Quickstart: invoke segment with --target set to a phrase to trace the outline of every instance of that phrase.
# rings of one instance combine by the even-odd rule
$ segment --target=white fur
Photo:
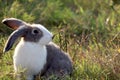
[[[53,37],[52,33],[51,33],[43,26],[39,24],[32,24],[31,26],[39,28],[43,33],[43,37],[40,39],[39,44],[41,45],[45,45],[49,43],[52,39],[52,35]]]
[[[19,44],[16,46],[13,58],[14,60],[14,68],[16,73],[21,71],[18,70],[24,69],[22,70],[26,70],[26,77],[29,78],[28,80],[32,80],[33,75],[35,75],[39,73],[40,73],[40,72],[43,68],[46,63],[46,59],[47,55],[46,47],[44,46],[39,45],[36,43],[26,42],[25,43],[22,39]],[[30,78],[31,76],[31,79]]]
[[[26,73],[25,74],[27,78],[27,80],[33,80],[33,75],[35,75],[41,72],[41,71],[46,63],[47,53],[47,51],[45,45],[49,43],[52,39],[52,35],[47,29],[42,26],[38,24],[37,26],[37,24],[33,24],[32,26],[37,27],[43,32],[43,36],[42,37],[39,41],[40,42],[34,43],[36,42],[27,42],[22,39],[21,40],[17,46],[16,46],[13,58],[14,60],[14,68],[16,73],[19,72],[20,72],[19,69],[21,70],[21,68],[24,70],[26,70]]]

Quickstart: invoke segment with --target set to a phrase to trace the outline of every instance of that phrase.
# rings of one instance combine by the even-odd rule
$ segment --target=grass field
[[[53,40],[55,43],[59,45],[61,49],[67,52],[71,55],[74,65],[74,69],[72,74],[71,77],[66,77],[66,79],[64,80],[120,80],[120,7],[119,3],[120,4],[119,0],[90,0],[92,1],[86,0],[44,0],[46,1],[42,0],[41,1],[37,0],[13,0],[15,1],[9,0],[5,0],[7,1],[0,0],[0,8],[1,6],[0,15],[0,21],[5,18],[10,17],[15,17],[26,21],[32,23],[38,23],[42,24],[48,28],[53,34],[57,34]],[[2,52],[6,41],[8,37],[12,31],[4,25],[0,23],[0,80],[15,80],[14,77],[13,65],[12,58],[15,45],[14,46],[9,52],[5,53]]]

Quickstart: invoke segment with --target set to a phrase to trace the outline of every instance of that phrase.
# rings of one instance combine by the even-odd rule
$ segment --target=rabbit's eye
[[[36,29],[34,29],[33,31],[32,29],[32,34],[38,34],[40,32]]]

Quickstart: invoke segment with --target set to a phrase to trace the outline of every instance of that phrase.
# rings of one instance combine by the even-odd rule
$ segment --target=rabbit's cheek
[[[39,41],[39,44],[45,45],[48,44],[51,40],[52,42],[52,37],[48,36],[46,36],[42,37]]]

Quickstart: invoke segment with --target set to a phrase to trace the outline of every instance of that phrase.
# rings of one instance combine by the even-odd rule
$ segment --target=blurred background
[[[53,41],[60,46],[61,49],[69,53],[71,56],[73,60],[74,66],[74,70],[71,78],[67,79],[74,80],[84,80],[82,79],[89,80],[119,80],[120,78],[120,0],[0,0],[0,20],[1,22],[4,18],[8,18],[12,17],[20,19],[25,21],[29,23],[36,23],[44,25],[51,32],[56,35]],[[13,50],[10,51],[9,54],[4,55],[4,57],[1,55],[3,55],[2,51],[6,41],[8,37],[13,30],[10,29],[6,26],[1,23],[0,24],[0,56],[1,54],[0,61],[0,65],[1,63],[0,70],[1,68],[0,75],[1,73],[0,78],[2,80],[13,80],[12,56]]]

